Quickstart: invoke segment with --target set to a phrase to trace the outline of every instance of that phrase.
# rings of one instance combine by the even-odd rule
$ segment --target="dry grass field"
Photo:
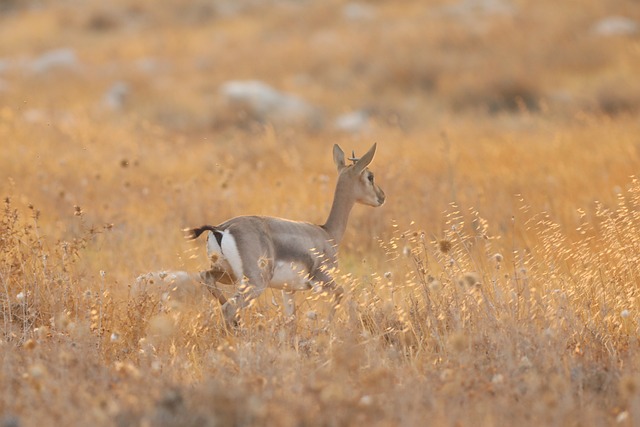
[[[640,9],[637,1],[461,0],[346,1],[242,0],[113,0],[0,0],[0,341],[0,426],[335,426],[352,425],[407,426],[565,426],[640,425],[640,182],[637,178],[640,155]],[[286,319],[278,292],[267,290],[243,315],[242,327],[227,331],[217,302],[197,285],[138,287],[137,276],[160,270],[200,271],[208,267],[203,240],[185,241],[182,228],[217,223],[239,214],[262,214],[323,223],[331,205],[336,176],[331,154],[333,143],[361,155],[375,141],[379,148],[371,167],[388,200],[382,208],[355,206],[340,253],[339,282],[347,291],[335,319],[327,321],[328,296],[297,293],[298,316]],[[232,98],[225,83],[257,80],[276,90],[276,101]],[[345,113],[363,119],[345,127]]]

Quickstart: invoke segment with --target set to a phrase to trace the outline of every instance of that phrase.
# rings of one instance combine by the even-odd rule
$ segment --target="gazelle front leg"
[[[328,321],[331,321],[335,315],[337,308],[341,302],[344,291],[343,287],[338,285],[330,274],[326,270],[321,270],[314,273],[312,280],[314,289],[322,291],[329,291],[332,295],[332,303]]]
[[[295,313],[295,308],[294,291],[286,290],[282,290],[283,303],[285,316],[290,319]]]

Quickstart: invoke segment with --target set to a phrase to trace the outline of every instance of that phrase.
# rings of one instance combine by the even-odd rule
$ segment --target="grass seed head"
[[[54,325],[57,330],[62,331],[67,331],[70,326],[71,322],[70,318],[66,312],[61,312],[55,317],[54,321]]]
[[[474,272],[467,272],[461,276],[458,280],[459,285],[462,287],[474,288],[479,287],[481,282],[481,278],[479,274]]]
[[[451,251],[452,247],[452,243],[450,240],[442,239],[438,241],[438,247],[440,251],[444,254],[448,254]]]

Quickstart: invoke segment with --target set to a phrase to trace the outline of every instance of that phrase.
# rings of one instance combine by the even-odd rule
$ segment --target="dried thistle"
[[[472,287],[476,287],[480,286],[481,282],[481,278],[480,275],[474,272],[468,272],[464,274],[459,278],[458,277],[458,282],[460,286]]]
[[[450,252],[452,248],[452,242],[448,240],[444,239],[443,239],[438,242],[438,247],[440,251],[444,254],[446,254]]]

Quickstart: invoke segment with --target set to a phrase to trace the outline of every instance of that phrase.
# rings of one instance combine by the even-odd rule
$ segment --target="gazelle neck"
[[[340,243],[344,235],[347,226],[349,214],[355,203],[355,200],[351,191],[343,185],[341,185],[340,176],[337,183],[331,210],[326,223],[322,226],[329,234],[337,246]]]

